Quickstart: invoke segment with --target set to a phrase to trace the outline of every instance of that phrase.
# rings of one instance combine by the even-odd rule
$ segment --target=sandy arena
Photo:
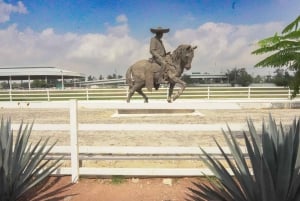
[[[164,178],[146,179],[122,179],[122,184],[114,184],[113,179],[95,178],[91,179],[81,178],[78,184],[70,184],[70,177],[59,177],[49,180],[50,188],[41,190],[41,192],[35,191],[35,199],[31,198],[27,200],[78,201],[84,200],[87,201],[103,200],[120,201],[168,201],[183,200],[187,198],[187,188],[192,185],[191,181],[196,181],[196,178],[175,178],[171,179],[171,184],[164,184]],[[270,113],[279,124],[280,120],[285,125],[291,124],[293,119],[299,117],[300,109],[272,108],[242,109],[212,109],[214,108],[204,109],[198,108],[196,111],[198,115],[168,115],[122,116],[116,117],[116,109],[108,108],[89,108],[79,107],[78,112],[78,118],[79,124],[131,124],[135,123],[142,124],[200,124],[207,125],[224,124],[228,123],[229,126],[235,124],[245,124],[247,118],[251,118],[260,130],[263,119],[267,120]],[[121,131],[79,131],[79,144],[82,146],[187,146],[214,146],[213,137],[224,145],[221,128],[214,128],[213,131]],[[42,109],[40,108],[9,108],[1,107],[0,111],[2,118],[11,118],[13,124],[19,124],[22,120],[26,123],[43,124],[69,124],[69,109],[57,108]],[[59,140],[57,145],[69,145],[70,139],[68,131],[34,131],[32,133],[32,141],[36,141],[41,137],[51,136],[51,141]],[[101,162],[101,166],[107,166],[111,165],[115,167],[127,165],[131,163],[105,162]],[[184,162],[182,167],[190,167],[198,164],[190,162]],[[160,163],[147,164],[159,167]],[[236,136],[240,138],[241,132],[235,132]]]

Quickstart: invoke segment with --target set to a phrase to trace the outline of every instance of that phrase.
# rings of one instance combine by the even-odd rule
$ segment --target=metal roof
[[[64,79],[79,78],[84,78],[85,76],[84,74],[76,72],[66,70],[57,68],[55,67],[0,67],[0,80],[7,80],[11,79],[12,80],[28,80],[30,77],[31,81],[33,79],[46,79],[44,78],[51,79],[59,79],[63,77]]]

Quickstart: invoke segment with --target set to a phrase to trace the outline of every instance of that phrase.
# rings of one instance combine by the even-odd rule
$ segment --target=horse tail
[[[127,83],[130,89],[133,85],[132,74],[132,67],[133,66],[129,67],[126,73],[126,85]]]

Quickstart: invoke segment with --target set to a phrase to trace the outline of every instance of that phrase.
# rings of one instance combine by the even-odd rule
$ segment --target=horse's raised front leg
[[[170,78],[174,83],[179,85],[180,88],[177,92],[172,98],[173,101],[175,101],[183,92],[186,86],[186,83],[177,77],[176,78],[175,76]]]

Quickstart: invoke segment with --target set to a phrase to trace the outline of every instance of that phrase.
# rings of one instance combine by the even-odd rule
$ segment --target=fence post
[[[207,97],[209,101],[210,98],[210,87],[208,86],[207,93]]]
[[[77,107],[77,100],[73,99],[71,100],[70,101],[70,132],[71,150],[71,167],[72,179],[72,183],[76,183],[78,181],[79,175],[79,169],[78,144],[78,137],[77,133],[78,129]]]
[[[11,102],[12,100],[12,90],[10,88],[9,92],[9,96]]]
[[[88,88],[86,88],[86,100],[89,100],[89,95]]]
[[[251,97],[251,89],[252,88],[248,87],[248,99],[252,98]]]
[[[50,96],[49,89],[47,89],[47,98],[49,102],[50,100]]]

